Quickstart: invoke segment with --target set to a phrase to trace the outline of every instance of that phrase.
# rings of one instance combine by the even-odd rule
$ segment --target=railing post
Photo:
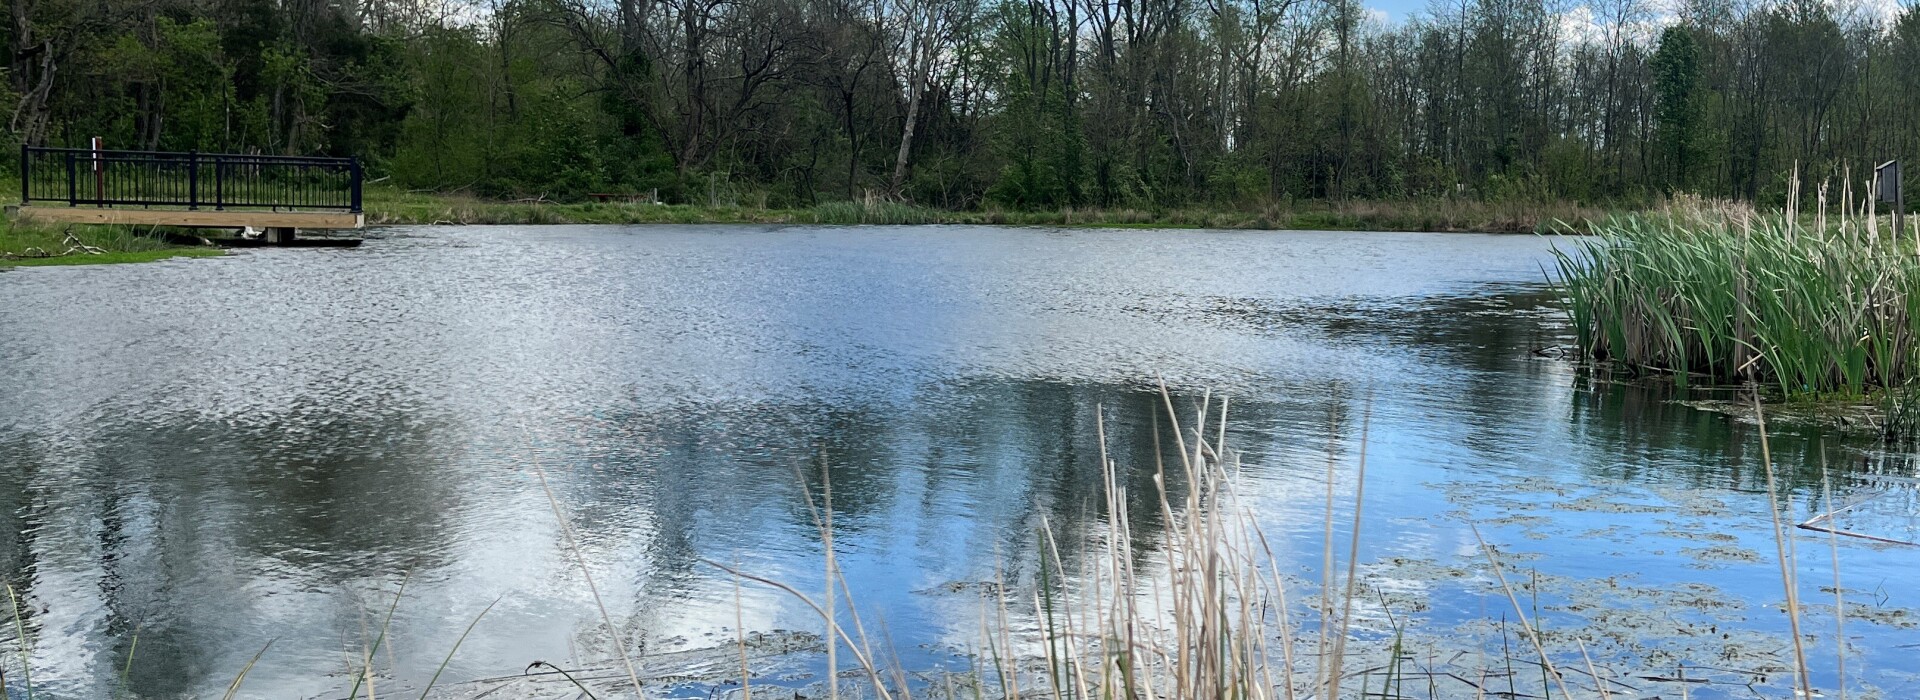
[[[91,139],[90,164],[94,179],[96,197],[93,203],[98,207],[106,207],[106,165],[103,154],[103,137],[96,136]]]
[[[350,182],[350,210],[353,214],[362,212],[363,194],[362,188],[363,180],[363,174],[360,162],[356,156],[349,158]]]
[[[199,156],[196,149],[189,152],[188,171],[189,178],[188,197],[188,210],[198,210],[198,188]]]
[[[31,180],[30,171],[31,166],[30,147],[23,143],[21,147],[20,159],[21,193],[21,206],[30,206],[30,184]]]
[[[214,204],[216,210],[224,210],[224,173],[223,158],[219,155],[213,156],[215,185],[215,199]]]
[[[75,155],[73,151],[66,151],[67,185],[68,202],[70,207],[77,207],[78,202],[77,195],[77,175],[76,170]]]

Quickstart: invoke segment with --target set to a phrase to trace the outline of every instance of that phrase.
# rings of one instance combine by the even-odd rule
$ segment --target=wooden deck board
[[[364,226],[364,214],[348,212],[284,212],[244,210],[185,210],[47,206],[23,206],[17,208],[16,215],[22,220],[68,223],[152,225],[209,228],[238,228],[357,229]]]

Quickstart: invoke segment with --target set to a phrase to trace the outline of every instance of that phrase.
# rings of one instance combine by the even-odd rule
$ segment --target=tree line
[[[1682,191],[1778,203],[1793,170],[1812,183],[1850,173],[1857,184],[1875,160],[1920,156],[1920,8],[1890,11],[1856,0],[1441,0],[1409,18],[1387,22],[1355,0],[204,0],[10,0],[0,108],[11,143],[79,145],[95,135],[120,148],[362,156],[373,175],[409,189],[568,200],[592,192],[659,192],[666,201],[775,206],[882,197],[947,208],[1242,206],[1298,199],[1458,197],[1622,202]]]

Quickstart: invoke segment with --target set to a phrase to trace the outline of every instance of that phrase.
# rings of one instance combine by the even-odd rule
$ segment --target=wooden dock
[[[21,205],[14,214],[21,220],[59,223],[144,225],[226,229],[257,229],[265,233],[260,242],[266,245],[293,245],[299,229],[325,230],[362,229],[362,170],[357,159],[28,147],[21,147]]]
[[[355,212],[302,212],[247,210],[217,210],[133,209],[46,206],[23,206],[17,208],[16,215],[23,221],[93,224],[154,225],[202,228],[232,228],[357,229],[364,227],[364,214]]]

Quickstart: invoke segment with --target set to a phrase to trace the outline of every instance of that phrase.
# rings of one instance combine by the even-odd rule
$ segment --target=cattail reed
[[[1852,221],[1857,216],[1872,216],[1870,205],[1848,205],[1843,192],[1835,230],[1796,235],[1805,225],[1794,215],[1739,216],[1695,206],[1647,216],[1616,218],[1591,226],[1596,235],[1556,248],[1560,284],[1568,299],[1580,347],[1589,356],[1644,373],[1670,373],[1682,385],[1697,378],[1722,383],[1750,381],[1773,386],[1785,397],[1833,394],[1857,395],[1904,385],[1920,367],[1920,300],[1912,291],[1920,287],[1920,259],[1899,249],[1897,237],[1880,238],[1873,223]],[[1815,224],[1825,228],[1824,204]]]

